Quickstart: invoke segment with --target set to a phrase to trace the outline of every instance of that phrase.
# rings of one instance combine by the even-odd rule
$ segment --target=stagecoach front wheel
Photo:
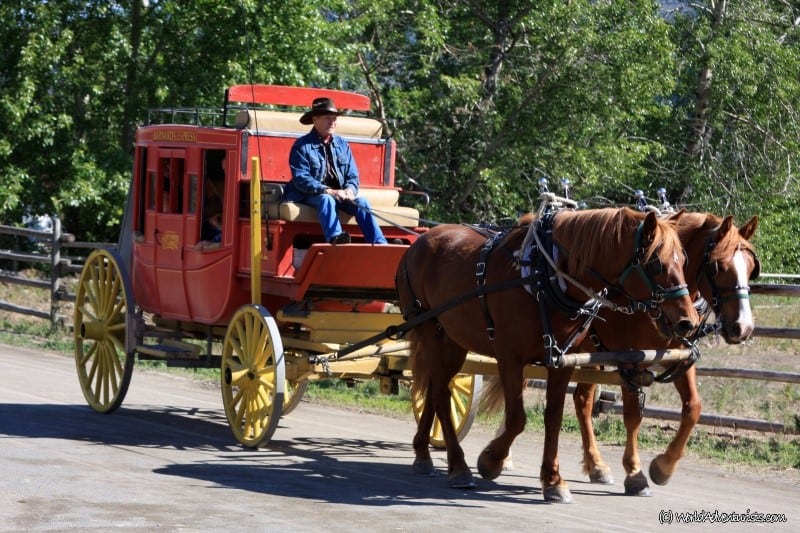
[[[480,394],[483,379],[482,375],[458,374],[451,381],[449,387],[451,393],[450,412],[459,443],[465,437],[472,425],[477,409],[477,399]],[[445,441],[440,421],[437,415],[434,420],[430,435],[430,446],[441,449],[445,449]],[[412,407],[417,423],[421,417],[424,406],[424,398],[416,396],[412,398]]]
[[[284,353],[279,330],[274,319],[265,308],[259,305],[247,305],[237,311],[229,324],[223,344],[221,368],[221,384],[223,401],[227,419],[237,441],[246,447],[255,448],[268,442],[275,430],[282,413],[286,385]]]
[[[110,413],[120,406],[126,394],[131,378],[134,361],[134,350],[129,338],[130,332],[129,312],[133,304],[132,290],[129,279],[122,268],[122,259],[116,252],[108,250],[96,250],[89,255],[82,270],[76,291],[73,331],[77,371],[82,392],[89,405],[95,410],[102,413]]]

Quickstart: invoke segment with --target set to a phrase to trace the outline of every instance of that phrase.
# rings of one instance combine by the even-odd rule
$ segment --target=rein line
[[[427,310],[400,324],[387,327],[384,331],[335,352],[328,360],[334,360],[339,359],[351,353],[384,339],[396,340],[415,327],[437,316],[474,298],[519,287],[531,283],[532,279],[523,277],[516,277],[493,285],[482,285],[471,291],[444,303],[437,307]]]

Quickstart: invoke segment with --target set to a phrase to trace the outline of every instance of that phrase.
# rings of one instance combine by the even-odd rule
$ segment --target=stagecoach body
[[[335,90],[245,84],[227,89],[221,109],[156,109],[136,132],[133,172],[118,249],[96,251],[87,260],[77,289],[74,328],[77,371],[86,402],[98,412],[113,412],[124,400],[135,359],[158,359],[172,366],[220,367],[223,402],[236,440],[253,448],[268,441],[279,420],[297,405],[309,380],[330,377],[348,380],[379,378],[382,392],[398,392],[400,382],[409,380],[407,343],[389,341],[380,333],[402,322],[393,278],[403,253],[427,229],[419,225],[419,208],[400,204],[408,193],[395,184],[395,142],[383,135],[382,122],[368,116],[370,101],[366,96]],[[282,199],[284,187],[290,180],[289,152],[296,139],[311,130],[298,121],[315,97],[331,97],[345,114],[339,117],[336,132],[349,142],[360,173],[360,195],[366,196],[390,245],[366,244],[354,217],[339,213],[343,227],[352,237],[352,244],[334,246],[325,242],[315,209]],[[481,376],[469,375],[454,380],[454,410],[465,435],[474,415],[473,397]],[[203,225],[211,211],[212,189],[219,193],[221,232],[212,239]],[[340,359],[339,350],[378,335],[382,340]],[[416,192],[415,206],[425,206],[428,197]]]

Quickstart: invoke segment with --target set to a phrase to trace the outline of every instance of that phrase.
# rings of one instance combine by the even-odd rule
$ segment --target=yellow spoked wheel
[[[259,305],[247,305],[239,309],[234,315],[228,327],[223,344],[221,371],[222,396],[227,419],[237,441],[246,447],[255,448],[269,441],[275,430],[282,413],[286,384],[284,355],[279,330],[274,319],[265,308]]]
[[[458,374],[451,381],[449,386],[451,393],[450,411],[459,443],[465,437],[472,425],[477,409],[477,399],[482,388],[482,375]],[[434,420],[430,435],[430,445],[436,448],[445,448],[445,442],[440,421],[437,415]],[[416,421],[420,420],[424,406],[424,397],[414,396],[412,400],[412,406]]]
[[[286,416],[298,406],[308,387],[309,380],[305,379],[299,382],[293,383],[287,380],[283,406],[282,411],[282,416]]]
[[[132,321],[127,320],[134,307],[130,281],[123,269],[121,257],[115,252],[108,250],[97,250],[92,252],[85,262],[76,291],[73,332],[75,347],[75,358],[80,385],[85,398],[93,409],[102,413],[112,412],[122,404],[130,382],[134,361],[134,344],[129,337]]]

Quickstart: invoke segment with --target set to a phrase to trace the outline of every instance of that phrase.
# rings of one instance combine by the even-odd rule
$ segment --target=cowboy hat
[[[300,123],[306,125],[312,124],[313,120],[312,121],[313,116],[334,114],[335,115],[339,115],[343,114],[336,109],[333,99],[325,97],[321,97],[313,100],[311,109],[303,114],[300,119]]]

